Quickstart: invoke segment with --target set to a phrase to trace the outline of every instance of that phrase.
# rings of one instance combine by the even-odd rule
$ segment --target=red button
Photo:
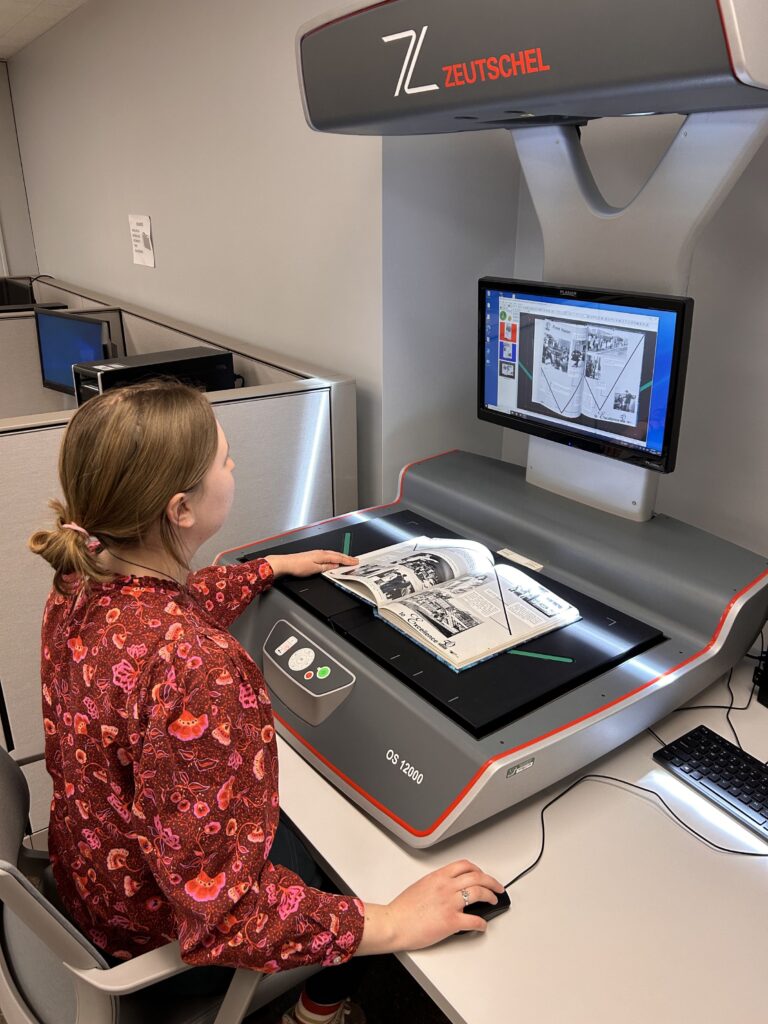
[[[314,676],[314,672],[312,671],[306,671],[304,675],[305,680],[311,680]]]

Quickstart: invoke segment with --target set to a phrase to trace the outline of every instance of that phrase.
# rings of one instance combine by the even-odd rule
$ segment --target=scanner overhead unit
[[[307,121],[316,130],[350,134],[407,135],[547,124],[579,124],[598,117],[652,113],[688,113],[768,106],[768,49],[763,42],[768,26],[764,0],[618,0],[576,3],[565,0],[464,0],[389,0],[361,5],[303,26],[297,36],[297,59]]]

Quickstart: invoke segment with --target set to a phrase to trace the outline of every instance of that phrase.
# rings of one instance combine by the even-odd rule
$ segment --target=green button
[[[321,680],[327,678],[330,674],[330,668],[326,666],[322,666],[317,669],[317,678]]]

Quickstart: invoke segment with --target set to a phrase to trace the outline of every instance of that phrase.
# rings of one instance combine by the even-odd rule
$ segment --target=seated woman
[[[352,956],[425,947],[460,930],[485,930],[485,921],[462,912],[475,899],[494,903],[503,886],[468,861],[455,862],[422,878],[385,906],[329,891],[313,862],[279,814],[277,749],[269,696],[261,671],[227,630],[235,618],[282,573],[306,576],[357,560],[331,551],[312,551],[189,572],[194,553],[225,523],[234,498],[234,464],[223,432],[203,394],[174,382],[157,381],[110,391],[85,403],[73,416],[61,446],[59,469],[64,501],[52,501],[56,525],[33,534],[28,546],[53,566],[55,575],[42,626],[42,686],[47,768],[54,782],[48,845],[62,903],[83,933],[106,954],[123,960],[178,938],[182,958],[210,977],[213,966],[273,972],[307,964],[329,967],[312,978],[285,1021],[317,1024],[365,1019],[348,1001]],[[177,982],[188,990],[196,980],[186,973]]]

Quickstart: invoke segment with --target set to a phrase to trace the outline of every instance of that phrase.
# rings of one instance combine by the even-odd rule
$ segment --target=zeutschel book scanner
[[[762,556],[660,514],[637,523],[526,483],[524,469],[484,457],[454,451],[413,465],[402,473],[399,497],[390,505],[349,515],[227,553],[225,560],[318,547],[347,550],[356,555],[420,535],[474,539],[542,566],[536,577],[579,609],[582,620],[457,674],[374,616],[371,609],[324,578],[282,579],[237,625],[238,636],[265,671],[279,732],[307,761],[390,831],[412,846],[427,847],[524,800],[621,744],[686,701],[732,666],[750,647],[768,614],[768,564]],[[768,107],[768,52],[763,0],[618,0],[576,4],[567,0],[378,0],[304,26],[298,34],[297,54],[306,118],[315,130],[381,135],[538,126],[546,134],[596,117],[655,112],[721,112],[715,125],[699,118],[696,138],[712,130],[716,151],[735,146],[734,169],[742,166],[761,136],[762,117],[734,117],[735,136],[727,112]],[[725,168],[685,208],[691,230],[674,237],[682,261],[695,229],[738,171]],[[701,176],[696,148],[682,165]],[[574,139],[556,136],[550,148],[566,150]],[[564,251],[561,231],[549,244]],[[539,167],[528,167],[535,185]]]
[[[402,472],[399,497],[391,505],[351,514],[225,554],[225,562],[318,547],[361,553],[420,535],[477,539],[496,552],[506,550],[542,566],[541,571],[524,570],[580,609],[582,620],[457,674],[375,616],[371,608],[322,577],[284,578],[235,626],[238,637],[266,673],[279,733],[345,794],[406,843],[424,848],[514,805],[610,751],[692,697],[741,658],[761,628],[768,611],[768,564],[761,556],[661,514],[641,524],[586,507],[527,483],[522,468],[472,454],[453,452],[414,464]]]

